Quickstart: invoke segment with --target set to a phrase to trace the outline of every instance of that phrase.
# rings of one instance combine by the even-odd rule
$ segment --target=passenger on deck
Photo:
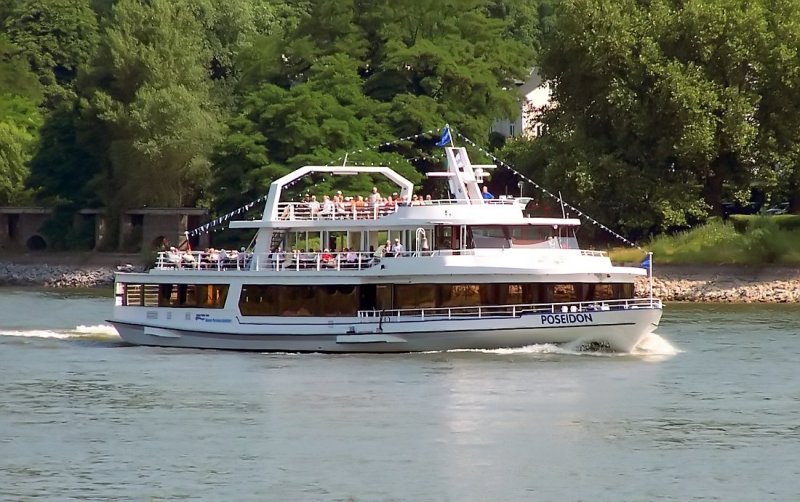
[[[381,199],[381,195],[378,191],[377,187],[373,187],[371,193],[368,197],[368,202],[369,200],[370,204],[374,205]]]
[[[332,254],[330,250],[326,248],[320,256],[320,262],[321,266],[328,267],[335,267],[335,262]]]
[[[335,211],[335,206],[333,202],[329,196],[325,195],[323,199],[321,210],[321,217],[324,218],[333,219]]]
[[[365,207],[365,202],[363,196],[358,195],[353,203],[354,219],[358,219],[363,218]]]
[[[338,218],[341,214],[341,217],[345,217],[347,210],[345,206],[345,199],[341,191],[337,191],[337,193],[334,197],[333,200],[335,208],[336,213]]]
[[[310,213],[311,219],[316,219],[318,216],[321,209],[321,205],[317,200],[315,195],[312,195],[310,201],[308,205]]]
[[[170,247],[166,254],[165,258],[167,263],[177,268],[180,266],[182,260],[180,251],[175,247]]]
[[[489,200],[490,199],[494,199],[494,198],[493,194],[489,192],[488,187],[484,185],[482,189],[482,195],[483,199]]]
[[[391,240],[387,240],[384,246],[383,247],[383,256],[386,257],[393,257],[394,255]]]
[[[392,248],[392,251],[395,257],[400,257],[404,256],[405,252],[405,249],[399,238],[395,238],[394,244]]]
[[[345,261],[350,265],[356,265],[358,261],[358,253],[357,253],[351,249],[345,248]]]

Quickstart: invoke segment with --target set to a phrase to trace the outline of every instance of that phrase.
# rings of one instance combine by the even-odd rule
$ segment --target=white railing
[[[490,249],[454,249],[404,251],[399,257],[392,254],[381,255],[370,252],[283,252],[255,254],[248,252],[226,251],[216,251],[212,252],[196,251],[158,252],[155,269],[168,269],[216,271],[235,271],[250,270],[254,271],[311,270],[321,271],[330,270],[362,270],[372,268],[383,259],[410,257],[426,257],[466,255],[478,255]],[[608,256],[604,251],[580,250],[581,256],[600,257]],[[543,250],[550,251],[545,246]]]
[[[394,254],[380,257],[370,252],[344,252],[330,253],[322,252],[302,253],[284,252],[257,254],[239,252],[235,253],[214,252],[210,253],[198,251],[190,252],[167,252],[158,252],[155,269],[183,270],[226,271],[237,270],[271,271],[312,270],[318,271],[335,270],[362,270],[370,268],[380,263],[381,258],[386,259],[394,258]],[[407,251],[402,256],[412,256]],[[436,252],[427,252],[431,255]]]
[[[473,201],[466,199],[438,199],[436,200],[401,201],[393,201],[376,204],[365,201],[361,203],[352,201],[341,203],[337,203],[321,201],[313,202],[282,202],[278,204],[278,219],[288,221],[346,220],[374,220],[393,213],[400,207],[435,205],[467,205]],[[490,199],[483,202],[490,204],[509,205],[514,205],[514,200]]]
[[[361,205],[352,202],[335,204],[330,203],[284,202],[278,204],[278,219],[286,221],[348,220],[374,220],[396,212],[398,204],[373,204],[365,202]]]
[[[248,252],[226,251],[204,252],[206,251],[164,251],[157,254],[155,269],[212,270],[248,270],[251,262],[253,258],[253,254]]]
[[[477,306],[376,310],[364,310],[358,311],[358,318],[380,318],[388,321],[394,318],[409,317],[445,319],[480,318],[501,318],[516,317],[529,314],[591,314],[595,312],[651,308],[662,309],[662,303],[660,299],[654,298],[640,298],[636,299],[603,300],[580,302]]]

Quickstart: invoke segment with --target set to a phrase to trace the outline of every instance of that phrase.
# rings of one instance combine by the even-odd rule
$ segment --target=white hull
[[[658,325],[662,312],[659,307],[630,310],[591,312],[591,322],[554,324],[552,316],[548,319],[539,314],[524,315],[513,318],[494,319],[490,318],[421,320],[386,318],[381,324],[373,320],[314,324],[283,321],[273,324],[266,323],[233,326],[227,323],[225,331],[215,330],[216,326],[189,327],[176,323],[146,325],[135,322],[116,320],[111,321],[124,341],[137,345],[230,350],[297,352],[402,352],[435,351],[458,349],[489,349],[522,347],[535,344],[602,343],[619,352],[630,352],[642,338],[653,331]]]

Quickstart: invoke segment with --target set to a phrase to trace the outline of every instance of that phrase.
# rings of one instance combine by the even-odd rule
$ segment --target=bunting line
[[[456,131],[455,134],[467,143],[492,159],[496,163],[512,172],[520,178],[529,183],[545,194],[554,199],[590,222],[626,244],[632,247],[642,250],[638,245],[611,229],[577,208],[563,200],[560,196],[551,192],[520,172],[510,165],[478,145],[467,137]]]
[[[185,235],[190,236],[196,236],[202,234],[206,234],[212,231],[217,232],[216,227],[235,216],[246,213],[256,204],[266,201],[267,195],[264,195],[253,201],[247,204],[190,231]],[[369,151],[376,150],[381,147],[392,146],[398,143],[415,139],[437,133],[441,130],[430,130],[422,133],[406,136],[390,142],[384,142],[347,153],[337,159],[325,165],[330,166],[343,160],[347,155]],[[416,157],[403,159],[407,162],[421,160],[442,160],[442,156],[432,155],[428,157]],[[361,166],[367,166],[373,164],[362,162],[349,162],[350,165]],[[293,186],[301,180],[297,179],[283,187],[286,188]],[[388,162],[389,165],[396,164],[400,164],[401,160]]]
[[[541,192],[555,200],[588,221],[627,245],[641,250],[642,248],[631,241],[564,200],[557,194],[551,192],[530,178],[521,173],[513,167],[477,144],[467,137],[457,131],[452,131],[468,144],[492,159],[497,164],[509,170],[523,180],[532,185]],[[251,209],[257,204],[266,201],[268,195],[264,195],[249,203],[188,232],[186,236],[194,236],[219,230],[214,228],[234,217],[245,213]],[[330,166],[341,162],[349,155],[372,151],[385,147],[392,146],[405,141],[414,140],[422,137],[439,134],[442,129],[438,128],[399,138],[395,140],[381,143],[348,152],[325,165]],[[420,160],[441,160],[443,156],[431,155],[431,156],[408,158],[402,160],[409,162]],[[363,162],[349,162],[350,165],[359,166],[366,166],[372,164]],[[296,180],[283,188],[288,188],[301,180]],[[402,161],[391,161],[387,164],[398,164]]]
[[[215,227],[237,215],[243,214],[250,210],[257,204],[261,202],[265,202],[267,198],[267,195],[263,195],[257,199],[247,204],[213,220],[190,231],[185,234],[188,237],[195,236],[208,233],[212,230],[216,231]]]

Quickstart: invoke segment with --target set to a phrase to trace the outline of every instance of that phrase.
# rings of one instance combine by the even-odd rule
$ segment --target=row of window
[[[277,285],[244,285],[239,301],[240,312],[245,316],[355,316],[358,310],[378,310],[461,307],[547,303],[603,301],[633,297],[633,284],[590,284],[582,283],[560,284],[536,283],[517,284],[496,283],[492,284],[423,284],[401,285],[289,286]]]
[[[577,283],[554,284],[550,283],[492,283],[488,284],[328,285],[244,285],[238,303],[242,316],[355,316],[359,310],[378,310],[461,307],[547,303],[604,301],[633,297],[633,285],[628,283],[599,284]],[[122,284],[122,304],[129,306],[195,308],[223,308],[229,291],[228,284]]]
[[[229,291],[229,285],[223,284],[128,284],[122,284],[123,305],[132,306],[194,308],[223,308]]]

